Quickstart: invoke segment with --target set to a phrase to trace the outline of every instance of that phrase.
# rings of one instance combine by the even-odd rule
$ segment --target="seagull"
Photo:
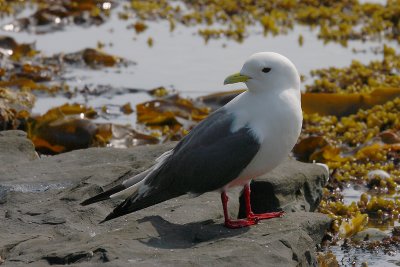
[[[287,58],[277,53],[271,52],[261,52],[252,55],[245,62],[240,72],[227,77],[223,84],[245,83],[248,89],[239,95],[224,106],[212,113],[195,127],[171,150],[166,152],[159,157],[154,165],[145,171],[124,181],[120,184],[108,190],[82,202],[81,205],[87,205],[108,199],[121,198],[126,199],[112,211],[101,223],[145,208],[182,195],[187,194],[198,196],[206,192],[215,191],[220,192],[223,210],[225,226],[229,228],[239,228],[257,224],[260,220],[281,217],[284,212],[273,212],[258,214],[252,212],[250,200],[250,180],[270,171],[284,161],[296,143],[301,131],[302,123],[301,95],[300,90],[300,77],[294,64]],[[227,190],[238,186],[243,187],[246,211],[246,219],[231,219],[228,214],[228,201]]]

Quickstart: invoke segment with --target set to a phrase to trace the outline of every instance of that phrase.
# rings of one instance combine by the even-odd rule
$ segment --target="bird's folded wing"
[[[255,138],[250,129],[246,126],[232,133],[231,129],[235,119],[233,115],[222,108],[212,114],[191,131],[174,149],[172,154],[164,162],[162,167],[157,174],[146,179],[145,183],[151,187],[168,187],[170,190],[183,193],[202,193],[219,189],[238,177],[243,170],[251,161],[257,153],[260,147],[259,141]]]
[[[245,127],[233,132],[231,130],[234,117],[223,109],[221,109],[212,114],[191,131],[173,150],[173,152],[162,158],[145,179],[139,189],[113,210],[103,221],[103,222],[150,206],[187,193],[193,193],[198,194],[219,189],[238,177],[258,152],[260,145],[256,138],[254,137],[249,128]]]

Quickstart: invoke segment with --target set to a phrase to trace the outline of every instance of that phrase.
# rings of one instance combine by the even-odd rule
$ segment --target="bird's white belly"
[[[280,107],[281,112],[274,112],[273,116],[266,115],[266,116],[252,122],[250,126],[255,130],[255,135],[259,137],[262,141],[260,148],[256,155],[245,169],[241,173],[237,178],[223,188],[225,190],[237,186],[243,186],[251,180],[270,171],[276,167],[286,159],[296,143],[301,131],[302,121],[302,115],[300,105],[284,105],[288,108],[282,108],[282,104]]]
[[[248,183],[250,180],[262,175],[270,171],[276,167],[286,159],[291,150],[295,144],[297,139],[293,141],[294,140],[285,140],[283,143],[281,137],[280,140],[275,140],[278,142],[274,143],[270,142],[262,144],[259,151],[253,159],[249,164],[243,171],[238,178],[234,180],[225,187],[226,189],[237,186],[242,186]],[[285,135],[281,136],[284,137]]]

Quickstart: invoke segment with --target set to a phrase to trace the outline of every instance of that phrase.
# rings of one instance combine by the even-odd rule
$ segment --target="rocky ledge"
[[[313,212],[320,200],[322,189],[328,177],[326,169],[320,166],[289,160],[270,173],[252,183],[252,204],[257,212],[281,209],[286,211],[285,217],[263,221],[252,227],[233,230],[224,228],[219,194],[214,192],[194,198],[183,196],[103,224],[98,224],[112,209],[118,203],[109,201],[85,207],[78,205],[82,200],[99,192],[132,175],[142,171],[153,164],[155,158],[165,151],[173,147],[174,143],[162,145],[142,146],[130,149],[96,148],[75,151],[54,156],[38,158],[22,131],[0,132],[0,220],[0,261],[6,266],[24,266],[28,264],[35,266],[73,264],[77,266],[124,266],[247,266],[316,266],[315,248],[321,241],[331,221],[324,215]],[[230,212],[236,218],[242,214],[240,190],[231,193]]]

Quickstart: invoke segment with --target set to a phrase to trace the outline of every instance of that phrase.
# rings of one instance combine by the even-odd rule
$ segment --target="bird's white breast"
[[[278,95],[273,93],[257,94],[249,92],[244,93],[225,107],[230,111],[234,113],[236,119],[231,130],[234,132],[247,125],[252,129],[252,132],[261,145],[258,152],[250,163],[242,172],[239,177],[226,186],[225,188],[246,184],[249,180],[257,177],[271,170],[284,161],[296,143],[300,133],[302,124],[302,115],[299,92],[295,90],[286,90],[279,93]]]

